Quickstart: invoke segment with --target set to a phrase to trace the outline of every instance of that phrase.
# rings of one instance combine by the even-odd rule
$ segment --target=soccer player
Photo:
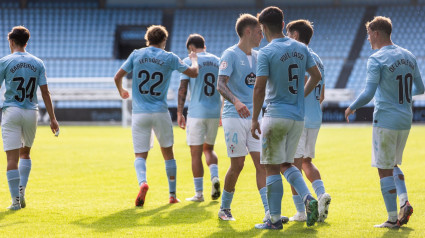
[[[7,178],[12,201],[12,205],[7,209],[14,210],[18,210],[26,207],[25,193],[31,169],[31,164],[30,152],[35,136],[37,126],[38,114],[37,85],[39,86],[45,106],[50,118],[50,126],[53,133],[59,133],[59,125],[56,119],[47,83],[45,69],[43,61],[27,52],[25,49],[30,36],[29,30],[22,26],[15,26],[8,35],[8,37],[11,54],[0,59],[0,85],[5,81],[6,92],[2,110],[2,119],[1,123],[2,129],[3,146],[7,157]]]
[[[265,165],[266,172],[267,198],[270,211],[270,218],[263,224],[255,225],[259,229],[283,229],[280,217],[281,211],[281,202],[283,194],[282,178],[280,174],[281,170],[288,181],[302,198],[306,207],[307,217],[307,226],[314,225],[318,218],[317,201],[312,197],[300,171],[292,165],[298,142],[303,130],[304,121],[304,97],[310,93],[321,79],[321,75],[306,45],[289,38],[282,33],[284,25],[282,10],[276,7],[267,7],[258,16],[259,23],[269,44],[261,49],[258,54],[257,77],[254,89],[252,125],[251,132],[254,138],[258,139],[257,131],[261,134],[262,146],[261,164]],[[262,122],[262,129],[258,120],[265,97],[267,89],[266,101],[267,107]],[[306,69],[311,76],[304,86],[304,77]]]
[[[379,228],[397,228],[407,223],[413,212],[413,208],[409,202],[403,173],[397,165],[401,165],[403,151],[410,131],[412,120],[412,96],[424,93],[424,86],[416,60],[415,56],[407,50],[394,44],[391,39],[392,23],[388,17],[376,16],[372,21],[365,23],[371,48],[378,51],[369,57],[367,64],[367,76],[365,89],[359,96],[345,111],[346,120],[349,121],[349,115],[353,114],[357,109],[367,104],[375,96],[375,107],[373,117],[372,154],[372,167],[377,167],[380,180],[381,190],[388,214],[388,220],[380,225],[374,225]],[[397,217],[397,195],[400,203],[400,211]]]
[[[324,67],[320,57],[309,48],[309,50],[313,58],[321,73],[322,77],[312,93],[305,97],[305,106],[304,127],[295,155],[294,164],[299,170],[303,170],[306,176],[310,181],[318,199],[318,206],[319,216],[318,221],[323,222],[327,217],[329,206],[331,199],[330,195],[325,192],[325,188],[318,169],[312,162],[312,160],[315,156],[315,146],[322,120],[322,115],[321,104],[324,99],[325,81]],[[313,35],[313,27],[311,22],[307,20],[297,20],[288,23],[286,27],[288,37],[296,40],[308,46]],[[296,221],[306,221],[305,207],[301,197],[297,193],[293,186],[292,188],[293,200],[297,210],[297,213],[289,220]]]
[[[217,156],[214,150],[214,146],[220,119],[221,103],[220,95],[216,88],[218,76],[219,60],[217,56],[206,52],[205,40],[200,34],[191,34],[188,38],[186,44],[188,51],[197,53],[199,69],[199,75],[195,78],[191,78],[184,74],[181,74],[181,81],[178,96],[177,118],[178,124],[182,129],[186,129],[186,121],[183,112],[188,87],[190,86],[190,100],[187,117],[187,142],[190,147],[192,160],[192,171],[194,179],[195,193],[193,197],[185,199],[189,201],[200,202],[204,201],[203,190],[203,179],[204,173],[202,159],[202,152],[204,153],[207,164],[210,170],[212,186],[211,198],[214,200],[218,199],[220,195],[220,184],[218,176]],[[191,64],[189,57],[182,60],[189,65]]]
[[[253,89],[256,77],[257,57],[257,51],[253,50],[254,47],[258,47],[263,37],[261,29],[257,19],[253,16],[249,14],[243,14],[237,19],[235,29],[239,37],[239,42],[224,51],[220,60],[219,76],[218,83],[218,90],[225,100],[222,115],[222,121],[225,137],[228,156],[231,158],[231,163],[225,178],[223,191],[221,205],[218,215],[221,220],[235,220],[232,215],[230,207],[235,190],[235,186],[239,175],[243,168],[246,154],[250,153],[256,169],[256,177],[257,187],[260,193],[266,215],[268,214],[268,208],[266,196],[265,177],[265,169],[260,163],[260,156],[261,144],[250,135],[250,119],[252,111],[252,101]]]
[[[172,53],[164,50],[168,36],[168,33],[164,26],[156,25],[151,25],[147,30],[145,37],[148,47],[136,50],[134,50],[118,71],[115,76],[114,80],[121,97],[125,99],[129,98],[129,92],[122,87],[122,78],[128,73],[133,72],[132,93],[132,133],[135,156],[135,160],[134,164],[140,189],[135,202],[135,206],[143,206],[148,188],[146,176],[146,160],[148,155],[148,151],[153,147],[153,140],[152,129],[158,139],[165,162],[166,173],[168,180],[170,197],[168,202],[175,203],[180,202],[176,197],[176,174],[177,170],[173,152],[173,129],[171,119],[166,101],[172,71],[177,70],[186,74],[190,77],[197,77],[198,73],[197,55],[192,52],[189,56],[192,62],[191,68],[183,62],[179,57]]]

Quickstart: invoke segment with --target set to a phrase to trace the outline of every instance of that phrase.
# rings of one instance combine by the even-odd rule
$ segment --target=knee
[[[239,161],[236,163],[232,163],[230,168],[231,168],[232,171],[239,174],[242,170],[244,166],[244,161]]]

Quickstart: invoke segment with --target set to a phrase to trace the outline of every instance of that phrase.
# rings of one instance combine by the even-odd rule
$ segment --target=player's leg
[[[18,168],[19,170],[20,177],[19,192],[21,208],[25,208],[26,204],[25,193],[28,182],[31,169],[32,163],[30,156],[31,147],[32,147],[36,133],[38,117],[38,112],[34,110],[22,110],[23,116],[22,118],[23,122],[22,127],[22,131],[23,147],[19,151],[19,155],[20,159]]]
[[[266,220],[264,223],[255,225],[255,228],[260,229],[283,229],[281,217],[281,202],[283,195],[283,189],[282,178],[280,174],[280,164],[265,164],[266,175],[267,175],[266,179],[267,193],[267,200],[269,208],[270,214],[270,219]]]
[[[195,192],[195,196],[194,196],[185,200],[191,201],[200,202],[204,201],[203,192],[203,180],[204,172],[202,160],[203,145],[199,145],[190,145],[191,154],[192,168],[192,172],[194,179]]]
[[[397,138],[395,130],[390,130],[383,128],[373,127],[372,150],[372,166],[377,167],[380,179],[380,183],[381,191],[385,204],[388,215],[387,221],[381,224],[374,226],[380,228],[399,228],[397,210],[397,194],[395,182],[393,176],[393,168],[395,164],[396,142]]]
[[[398,131],[396,151],[396,164],[393,170],[393,175],[397,192],[398,197],[399,199],[400,209],[398,217],[400,226],[401,225],[407,224],[413,212],[413,208],[410,203],[408,199],[407,190],[405,183],[405,178],[403,173],[401,169],[397,165],[401,165],[402,159],[402,155],[407,139],[410,130],[401,130]]]
[[[245,158],[245,156],[241,156],[239,157],[235,157],[231,158],[231,163],[229,168],[226,174],[224,182],[224,186],[221,203],[219,214],[219,218],[223,220],[234,220],[234,219],[230,211],[234,193],[235,191],[235,186],[239,176],[244,166]]]
[[[21,134],[22,128],[22,109],[15,107],[8,107],[2,111],[2,118],[1,123],[2,135],[4,151],[6,152],[7,164],[7,170],[6,174],[7,178],[12,201],[12,205],[7,209],[16,210],[21,208],[19,201],[19,192],[20,176],[18,168],[19,156],[19,150],[22,146]]]
[[[299,221],[303,222],[307,219],[305,211],[305,206],[302,197],[298,194],[293,186],[291,186],[292,196],[294,204],[296,208],[297,212],[294,216],[289,218],[290,221]],[[306,128],[304,128],[301,136],[298,143],[293,165],[299,169],[301,172],[302,170],[302,161],[305,151],[306,135],[307,133]]]
[[[173,131],[173,127],[170,114],[167,112],[164,113],[154,113],[153,116],[154,119],[153,124],[153,129],[157,138],[159,145],[160,145],[162,154],[165,162],[165,166],[169,187],[169,193],[170,197],[169,199],[169,203],[177,203],[181,201],[176,197],[176,182],[177,168],[176,161],[174,157],[173,148],[174,140]]]
[[[204,201],[203,192],[203,180],[204,172],[202,160],[202,156],[203,146],[205,138],[206,130],[207,129],[204,123],[204,119],[187,117],[187,125],[186,129],[187,137],[187,143],[190,147],[191,155],[191,160],[192,172],[194,180],[195,194],[193,197],[185,199],[191,201],[200,202]]]
[[[287,181],[294,187],[296,191],[301,197],[306,207],[307,220],[306,221],[308,227],[314,225],[318,218],[318,205],[317,200],[313,198],[302,176],[301,171],[294,166],[290,164],[294,162],[293,160],[299,140],[301,136],[303,129],[303,122],[297,121],[288,120],[284,120],[281,124],[288,124],[289,126],[292,121],[292,125],[287,131],[287,137],[285,143],[285,152],[287,160],[282,163],[281,170]]]
[[[287,159],[284,150],[287,132],[289,129],[290,125],[282,123],[279,119],[267,117],[262,118],[262,124],[261,128],[262,132],[262,139],[261,137],[262,149],[261,164],[265,165],[266,175],[266,186],[267,196],[266,196],[270,214],[270,218],[265,223],[254,225],[258,229],[282,229],[281,210],[281,203],[283,192],[282,178],[280,174],[280,164]]]
[[[203,151],[206,159],[206,162],[209,168],[210,172],[210,177],[212,184],[211,197],[213,201],[219,198],[221,193],[220,186],[219,176],[218,171],[218,160],[217,155],[214,150],[214,146],[217,134],[220,119],[206,119],[205,121],[207,130],[205,138],[205,142],[203,147]]]
[[[20,182],[19,187],[19,193],[21,208],[25,208],[26,204],[25,193],[32,165],[30,157],[30,153],[31,147],[27,147],[23,146],[19,151],[19,158],[20,156],[19,165]]]
[[[209,168],[210,172],[210,177],[212,184],[211,196],[212,200],[217,200],[220,196],[221,194],[219,177],[218,170],[218,159],[216,154],[214,150],[214,145],[210,144],[204,143],[203,147],[203,151],[206,159],[206,162]]]
[[[13,210],[17,210],[21,208],[19,197],[19,190],[20,176],[18,168],[19,156],[19,149],[13,149],[15,150],[10,150],[6,151],[7,163],[7,173],[6,173],[10,192],[12,200],[12,205],[8,207],[8,209]]]
[[[263,219],[264,221],[268,219],[270,213],[267,199],[266,174],[265,166],[261,164],[260,163],[260,152],[256,152],[252,151],[250,154],[254,164],[256,171],[256,180],[257,188],[260,194],[261,199],[263,204],[265,215],[265,219]],[[257,140],[259,144],[259,142],[261,141]]]
[[[152,117],[148,114],[136,113],[132,115],[132,133],[133,145],[135,154],[135,158],[134,165],[137,177],[139,187],[139,191],[135,201],[135,206],[143,206],[145,202],[145,198],[149,187],[147,183],[147,174],[146,161],[148,156],[148,152],[153,146],[152,123]]]
[[[223,118],[222,121],[224,131],[228,157],[230,157],[231,161],[230,166],[226,174],[224,181],[224,186],[222,195],[221,202],[220,210],[218,214],[219,218],[223,220],[235,220],[232,215],[230,211],[231,201],[232,203],[236,183],[240,173],[244,167],[245,157],[248,153],[246,145],[246,135],[244,123],[245,119],[233,118]]]

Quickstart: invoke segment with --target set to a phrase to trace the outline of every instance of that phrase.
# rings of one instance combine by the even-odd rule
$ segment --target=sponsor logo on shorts
[[[233,153],[234,153],[235,146],[233,144],[229,146],[229,150]]]

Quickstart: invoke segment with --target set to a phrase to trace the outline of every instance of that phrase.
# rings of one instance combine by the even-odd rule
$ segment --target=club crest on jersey
[[[241,60],[241,66],[244,66],[245,64],[244,60]]]
[[[221,70],[225,70],[228,66],[228,65],[226,61],[222,61],[222,63],[220,65],[219,69]]]
[[[252,72],[246,76],[245,81],[246,85],[250,88],[254,88],[255,83],[256,79],[256,75]]]

